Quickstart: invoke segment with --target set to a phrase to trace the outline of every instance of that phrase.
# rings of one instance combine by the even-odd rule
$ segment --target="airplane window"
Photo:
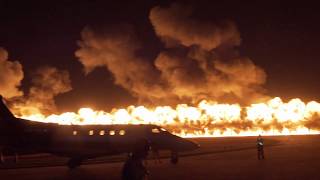
[[[92,131],[91,129],[89,132],[89,135],[93,135],[94,133],[93,129]]]
[[[162,128],[160,128],[162,132],[163,131],[168,131],[166,129]]]
[[[78,134],[77,131],[73,131],[73,135],[77,135]]]
[[[120,130],[119,133],[119,135],[125,135],[125,130]]]
[[[105,135],[105,131],[103,130],[102,130],[98,133],[102,136],[103,135]]]
[[[160,130],[157,128],[153,128],[152,131],[152,133],[160,133]]]
[[[109,131],[110,136],[111,135],[115,135],[115,131],[114,130],[110,130],[112,131]]]

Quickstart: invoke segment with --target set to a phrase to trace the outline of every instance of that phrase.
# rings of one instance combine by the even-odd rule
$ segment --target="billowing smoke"
[[[136,52],[142,48],[132,29],[127,26],[117,26],[113,28],[110,28],[102,33],[98,33],[92,29],[86,27],[82,32],[82,41],[78,43],[81,48],[76,52],[76,56],[79,57],[80,62],[84,65],[86,74],[90,72],[97,67],[106,67],[114,75],[115,83],[127,89],[134,95],[141,98],[156,99],[164,97],[167,93],[163,92],[163,88],[159,83],[158,75],[151,63],[149,63],[144,59],[136,55]]]
[[[6,98],[10,98],[19,96],[23,96],[23,92],[19,89],[20,83],[24,76],[22,65],[17,61],[9,61],[8,58],[8,53],[5,49],[0,47],[0,94],[4,96]]]
[[[32,80],[28,95],[22,98],[18,98],[14,104],[15,113],[18,114],[27,115],[40,113],[47,114],[51,113],[56,112],[56,107],[54,97],[58,95],[69,91],[72,89],[68,71],[63,70],[59,70],[53,67],[46,66],[38,68],[32,75]]]
[[[210,22],[201,22],[195,19],[191,18],[193,11],[191,7],[179,5],[180,4],[172,4],[169,8],[155,7],[151,10],[149,17],[156,33],[166,44],[169,47],[180,45],[182,45],[186,47],[190,47],[195,45],[199,46],[203,49],[209,51],[218,47],[223,44],[238,45],[240,44],[240,35],[234,23],[227,21],[214,24]]]
[[[240,57],[234,48],[240,44],[240,35],[235,25],[229,21],[225,21],[216,23],[199,21],[191,17],[192,13],[192,9],[178,4],[173,4],[168,8],[154,7],[150,13],[150,19],[156,33],[168,48],[165,51],[161,52],[155,61],[155,65],[161,72],[161,77],[167,81],[172,88],[174,94],[180,97],[189,97],[197,101],[204,98],[221,100],[230,98],[239,102],[244,99],[249,100],[256,99],[261,96],[260,86],[265,83],[266,76],[263,70],[255,65],[251,60],[245,57]]]
[[[156,59],[152,61],[139,57],[137,52],[142,50],[140,44],[133,31],[128,28],[118,27],[101,32],[94,29],[86,28],[82,31],[82,41],[79,42],[80,48],[76,53],[76,55],[84,66],[87,73],[98,67],[106,67],[113,75],[115,79],[115,83],[123,87],[129,91],[140,100],[159,103],[197,102],[203,99],[226,101],[251,102],[263,97],[263,89],[261,85],[265,84],[266,76],[264,70],[257,66],[248,57],[241,57],[235,49],[240,43],[240,36],[235,24],[229,21],[224,21],[215,23],[202,21],[192,18],[192,8],[174,4],[169,7],[155,7],[151,9],[149,17],[157,36],[164,42],[165,47],[158,55]]]
[[[8,101],[10,107],[16,115],[27,115],[37,113],[51,113],[56,111],[56,109],[54,97],[62,93],[67,92],[71,90],[71,83],[68,72],[63,70],[59,70],[53,67],[42,67],[38,68],[35,72],[30,75],[32,80],[31,85],[27,94],[24,94],[19,88],[21,82],[24,77],[23,66],[17,61],[8,61],[8,52],[4,48],[0,48],[0,94],[5,97]]]

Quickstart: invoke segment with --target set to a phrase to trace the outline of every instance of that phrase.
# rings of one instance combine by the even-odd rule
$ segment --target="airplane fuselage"
[[[172,134],[160,127],[155,125],[102,125],[61,125],[50,123],[45,123],[19,119],[17,117],[16,121],[19,131],[14,136],[11,133],[9,137],[2,136],[2,139],[6,139],[9,146],[20,154],[37,153],[44,152],[67,157],[79,156],[87,158],[91,158],[106,155],[131,152],[135,144],[138,140],[145,139],[149,141],[152,146],[158,150],[183,151],[195,149],[199,146],[192,142],[179,137]]]
[[[9,155],[43,153],[50,153],[56,155],[70,157],[70,166],[79,165],[82,160],[102,156],[133,152],[138,142],[142,140],[147,141],[150,146],[154,151],[163,150],[168,150],[172,152],[172,158],[177,160],[177,153],[183,151],[193,150],[198,148],[199,146],[193,142],[172,134],[160,127],[155,125],[147,124],[134,125],[126,124],[100,125],[61,125],[54,123],[45,123],[16,118],[5,105],[2,101],[0,95],[0,147],[1,161],[3,161],[3,156]]]

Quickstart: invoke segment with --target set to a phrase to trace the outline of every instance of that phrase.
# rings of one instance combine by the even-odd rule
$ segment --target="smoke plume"
[[[17,61],[8,61],[8,53],[5,49],[0,47],[0,94],[9,100],[8,102],[10,107],[16,115],[25,115],[39,113],[49,113],[56,112],[56,107],[54,97],[60,94],[67,92],[71,90],[71,83],[68,72],[63,70],[59,70],[53,67],[41,67],[36,70],[31,75],[31,85],[26,95],[19,88],[21,82],[24,77],[23,66]]]
[[[19,96],[23,96],[23,92],[19,89],[20,83],[24,76],[22,65],[17,61],[9,61],[8,58],[8,53],[5,49],[0,47],[0,94],[4,96],[6,98],[10,98]]]
[[[236,49],[240,44],[240,34],[234,23],[227,21],[223,21],[215,23],[202,21],[196,19],[192,17],[193,10],[189,7],[182,6],[178,4],[173,4],[169,7],[155,7],[151,9],[149,18],[154,28],[156,34],[165,46],[163,49],[153,61],[139,57],[137,52],[143,50],[132,29],[120,27],[115,27],[116,30],[97,31],[91,28],[85,28],[82,32],[82,39],[79,43],[80,49],[76,51],[76,55],[84,66],[86,74],[90,72],[97,67],[106,67],[113,75],[115,80],[115,84],[119,85],[126,89],[139,99],[143,101],[168,104],[186,102],[198,102],[203,99],[219,100],[222,101],[251,102],[264,97],[262,85],[265,83],[266,77],[264,70],[254,64],[249,58],[240,56]]]
[[[114,75],[115,84],[119,85],[130,91],[134,95],[141,98],[152,99],[156,99],[164,97],[167,93],[163,92],[163,87],[156,82],[159,82],[158,75],[151,63],[149,63],[144,59],[136,55],[136,52],[142,48],[132,29],[127,26],[117,26],[113,28],[110,28],[106,31],[98,33],[94,30],[86,27],[82,32],[82,40],[79,44],[80,48],[76,53],[76,55],[84,66],[86,73],[90,73],[95,67],[105,67]]]
[[[157,34],[165,43],[169,47],[176,45],[182,45],[188,47],[195,45],[200,46],[201,48],[209,51],[216,48],[222,44],[239,45],[240,43],[240,35],[234,23],[227,21],[222,22],[215,24],[208,22],[202,22],[198,20],[191,18],[193,11],[191,7],[179,5],[180,4],[172,4],[169,8],[155,7],[151,10],[149,17],[154,29]]]
[[[30,87],[28,95],[24,97],[16,99],[16,101],[14,104],[14,109],[16,114],[21,114],[25,115],[34,114],[40,113],[45,114],[56,112],[56,107],[54,97],[58,95],[69,91],[72,89],[68,71],[63,70],[59,70],[53,67],[45,66],[46,67],[41,67],[36,70],[32,75],[31,87]]]

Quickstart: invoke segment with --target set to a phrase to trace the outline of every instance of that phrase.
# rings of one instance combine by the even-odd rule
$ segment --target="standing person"
[[[261,136],[260,134],[257,139],[257,149],[258,157],[259,161],[260,159],[264,159],[264,141],[262,137]]]
[[[143,163],[143,160],[147,157],[150,146],[147,140],[141,140],[136,143],[133,153],[129,155],[128,159],[126,161],[122,170],[122,180],[143,180],[147,179],[148,172],[146,168]]]

